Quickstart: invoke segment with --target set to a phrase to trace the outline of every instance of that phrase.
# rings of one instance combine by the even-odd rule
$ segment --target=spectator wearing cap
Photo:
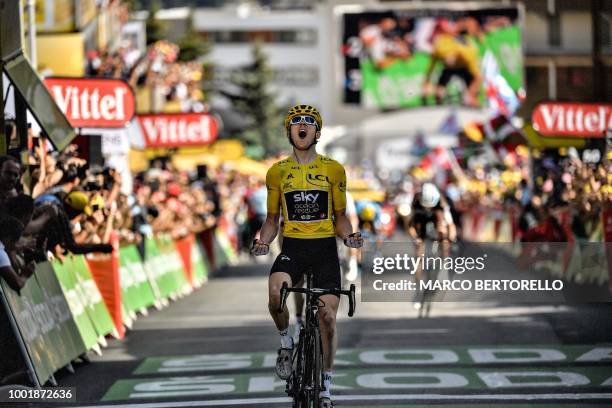
[[[109,253],[113,251],[111,244],[88,244],[90,243],[77,244],[73,234],[73,229],[70,222],[83,214],[90,216],[93,212],[89,204],[89,198],[84,191],[74,190],[67,194],[58,193],[56,194],[46,194],[37,198],[34,203],[37,207],[35,213],[48,205],[54,206],[56,210],[57,215],[49,220],[44,226],[38,238],[38,242],[42,246],[45,239],[47,240],[45,249],[55,251],[57,246],[75,254],[83,254],[95,252]]]

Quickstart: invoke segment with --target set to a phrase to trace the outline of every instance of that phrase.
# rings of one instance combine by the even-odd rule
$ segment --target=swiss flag
[[[424,170],[432,170],[436,171],[442,169],[447,170],[451,168],[451,163],[446,150],[442,147],[436,147],[423,157],[419,165],[420,168]]]
[[[514,126],[505,115],[500,114],[482,123],[470,123],[464,127],[464,131],[469,138],[477,142],[481,142],[484,138],[493,143],[501,143],[511,145],[526,144],[526,140],[521,130]]]

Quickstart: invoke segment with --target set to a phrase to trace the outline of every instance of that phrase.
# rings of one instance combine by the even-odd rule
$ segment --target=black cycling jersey
[[[435,206],[431,208],[426,208],[421,205],[420,200],[420,194],[416,194],[412,203],[410,226],[415,228],[419,238],[425,238],[428,224],[432,222],[437,230],[438,223],[444,221],[444,215],[445,207],[443,206],[441,201]]]

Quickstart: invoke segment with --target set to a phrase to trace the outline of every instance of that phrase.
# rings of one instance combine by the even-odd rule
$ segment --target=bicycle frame
[[[417,302],[421,304],[418,313],[418,318],[429,317],[431,310],[433,300],[437,294],[437,290],[433,289],[425,289],[416,294]],[[438,256],[442,250],[443,240],[437,239],[428,239],[423,242],[425,254],[427,251],[428,243],[431,243],[431,249],[430,256]],[[437,268],[432,270],[426,269],[421,270],[421,275],[420,280],[427,282],[433,280],[438,280],[441,270]]]
[[[280,290],[281,302],[279,309],[279,313],[284,310],[289,292],[306,294],[306,302],[305,321],[299,335],[299,341],[293,352],[292,363],[294,368],[291,376],[287,381],[286,393],[294,399],[294,407],[301,408],[318,408],[321,383],[323,358],[318,315],[320,297],[327,294],[346,295],[349,299],[349,317],[353,316],[355,308],[355,285],[351,283],[350,290],[332,289],[323,289],[313,288],[313,273],[307,273],[307,288],[289,288],[285,281]]]

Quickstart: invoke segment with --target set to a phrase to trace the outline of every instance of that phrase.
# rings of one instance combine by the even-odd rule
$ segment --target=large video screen
[[[345,65],[344,102],[371,108],[391,109],[432,105],[463,105],[475,107],[503,104],[517,104],[523,88],[523,64],[518,9],[514,7],[499,8],[463,9],[398,9],[382,11],[348,12],[343,14],[343,53]],[[505,107],[512,111],[516,106]]]

